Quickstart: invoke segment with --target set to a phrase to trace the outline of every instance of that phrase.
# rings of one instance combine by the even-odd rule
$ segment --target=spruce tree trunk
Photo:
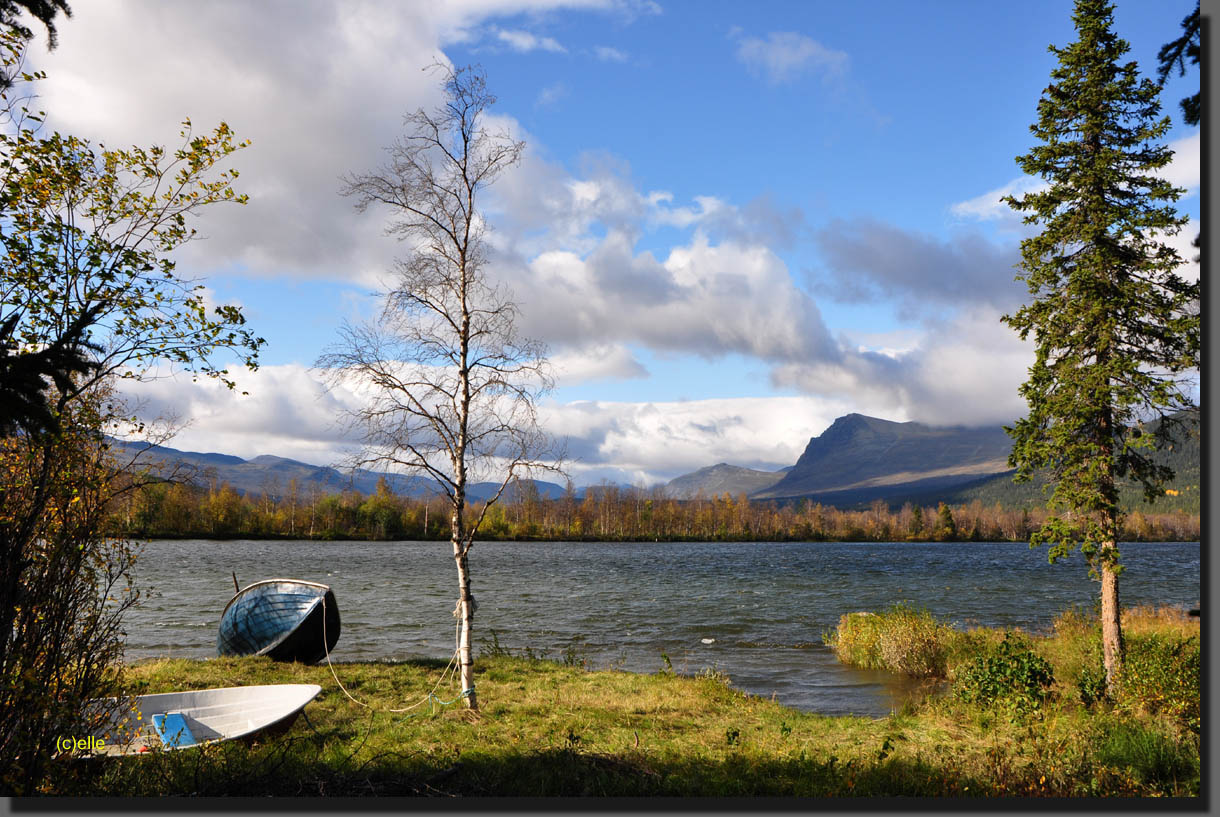
[[[1114,542],[1106,542],[1102,552],[1101,577],[1101,616],[1103,659],[1106,676],[1107,693],[1113,698],[1117,695],[1123,660],[1123,640],[1121,627],[1118,585],[1118,576],[1113,564],[1107,557],[1114,549]]]

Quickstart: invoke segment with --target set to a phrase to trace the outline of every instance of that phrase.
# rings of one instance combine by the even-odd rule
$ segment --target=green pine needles
[[[1129,47],[1111,31],[1113,6],[1105,0],[1077,0],[1073,18],[1080,38],[1065,48],[1049,48],[1060,60],[1039,103],[1037,120],[1030,130],[1041,142],[1016,160],[1026,173],[1044,179],[1045,188],[1006,201],[1042,232],[1021,242],[1023,279],[1034,300],[1003,320],[1026,339],[1033,334],[1037,358],[1020,390],[1030,411],[1008,431],[1015,441],[1010,462],[1022,482],[1043,468],[1052,476],[1051,517],[1031,538],[1031,546],[1048,544],[1051,562],[1078,546],[1103,585],[1103,620],[1112,605],[1113,626],[1106,648],[1108,680],[1122,659],[1117,617],[1119,484],[1128,478],[1143,486],[1147,498],[1157,496],[1173,472],[1151,459],[1152,451],[1166,444],[1176,424],[1175,413],[1195,405],[1191,393],[1199,364],[1199,285],[1176,274],[1183,259],[1163,241],[1186,222],[1173,205],[1182,193],[1159,174],[1171,161],[1172,151],[1158,141],[1169,131],[1169,119],[1160,115],[1160,85],[1139,77],[1136,62],[1121,62]],[[1165,418],[1150,433],[1151,420]]]

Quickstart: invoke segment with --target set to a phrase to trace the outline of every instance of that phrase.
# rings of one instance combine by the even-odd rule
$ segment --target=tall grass
[[[713,670],[696,677],[589,670],[576,660],[548,661],[529,655],[481,654],[474,667],[483,710],[475,718],[456,706],[421,708],[411,715],[386,712],[425,697],[441,676],[445,662],[339,663],[334,666],[347,689],[374,709],[356,706],[337,688],[327,668],[277,663],[265,659],[163,660],[128,667],[132,693],[265,683],[319,683],[324,690],[286,736],[251,746],[236,743],[108,761],[59,763],[56,793],[93,795],[211,795],[624,796],[972,797],[1199,796],[1199,735],[1182,725],[1182,715],[1164,702],[1191,698],[1189,657],[1192,634],[1181,635],[1172,621],[1147,616],[1131,628],[1130,655],[1168,672],[1145,672],[1120,701],[1083,706],[1067,669],[1088,667],[1092,622],[1069,614],[1050,633],[1010,638],[1009,654],[1025,651],[1051,664],[1056,682],[1040,705],[1027,712],[948,694],[919,701],[886,718],[825,717],[746,695]],[[876,666],[897,666],[962,681],[975,658],[1001,655],[1006,633],[996,630],[957,631],[922,612],[900,607],[875,616],[852,615],[832,637],[842,654],[862,654]],[[911,637],[914,648],[882,643],[903,633]]]
[[[833,649],[840,661],[850,665],[868,669],[881,669],[913,677],[946,677],[949,657],[955,648],[958,634],[953,628],[936,621],[930,613],[899,603],[880,613],[858,612],[843,615],[836,631],[824,636],[824,641]]]

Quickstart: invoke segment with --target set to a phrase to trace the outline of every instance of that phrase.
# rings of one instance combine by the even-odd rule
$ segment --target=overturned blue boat
[[[313,664],[323,660],[336,644],[340,633],[340,618],[334,595],[329,586],[309,581],[290,579],[271,579],[253,583],[237,592],[225,607],[220,620],[217,647],[219,656],[240,656],[263,655],[277,661]]]

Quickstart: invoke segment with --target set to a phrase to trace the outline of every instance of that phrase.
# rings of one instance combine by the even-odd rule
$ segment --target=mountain
[[[745,494],[751,498],[784,501],[806,499],[839,507],[862,506],[879,498],[894,507],[906,502],[965,504],[973,501],[1015,507],[1045,504],[1044,479],[1037,475],[1030,483],[1014,484],[1007,460],[1012,442],[1002,428],[933,427],[913,422],[899,423],[851,413],[836,420],[824,433],[811,439],[796,464],[774,473],[721,463],[672,479],[665,487],[667,494],[677,499]],[[424,477],[383,474],[359,468],[349,472],[265,454],[248,460],[225,454],[181,451],[166,447],[154,447],[140,458],[143,463],[158,460],[182,466],[191,482],[201,486],[226,483],[242,494],[286,495],[290,481],[295,479],[302,496],[317,491],[333,494],[350,488],[368,495],[375,492],[378,479],[384,476],[394,494],[418,497],[441,494],[437,483]],[[1176,471],[1168,493],[1151,505],[1145,504],[1139,491],[1131,485],[1122,486],[1121,501],[1128,510],[1199,512],[1200,502],[1200,450],[1197,412],[1191,412],[1194,429],[1175,437],[1173,448],[1157,455],[1156,459]],[[523,480],[524,494],[536,486],[539,498],[558,499],[565,490],[555,483]],[[467,488],[473,502],[488,499],[499,485],[478,482]],[[145,446],[110,440],[119,455],[130,456]],[[577,499],[609,487],[625,490],[629,486],[587,486],[576,491]],[[511,503],[519,493],[510,485],[503,498]]]
[[[246,460],[232,455],[183,451],[163,446],[152,446],[111,439],[112,449],[121,457],[130,458],[140,452],[139,463],[153,467],[153,473],[167,476],[171,469],[179,469],[180,477],[197,486],[226,483],[241,495],[265,493],[277,498],[287,495],[291,481],[295,479],[301,494],[306,495],[315,490],[330,494],[351,489],[367,495],[374,493],[379,479],[383,477],[396,495],[415,497],[435,496],[442,493],[437,482],[423,477],[387,474],[361,469],[343,472],[331,467],[313,465],[272,455],[262,455]],[[473,501],[483,501],[495,493],[499,483],[482,482],[468,485],[467,496]],[[541,498],[560,498],[565,490],[555,483],[522,479],[525,484],[534,483]],[[510,501],[516,497],[515,487],[509,486],[504,497]]]
[[[1119,500],[1124,510],[1160,513],[1173,512],[1200,513],[1201,460],[1199,412],[1191,409],[1177,416],[1183,423],[1172,431],[1170,446],[1152,455],[1153,461],[1174,471],[1174,478],[1165,485],[1165,492],[1150,503],[1146,501],[1142,489],[1131,480],[1120,483]],[[1045,476],[1036,473],[1030,482],[1014,483],[1011,474],[1001,475],[951,490],[935,497],[912,496],[911,501],[933,502],[938,500],[953,504],[966,504],[977,500],[986,505],[998,503],[1007,507],[1028,507],[1044,505],[1047,498],[1042,489],[1047,483]],[[1155,433],[1159,422],[1143,428],[1147,433]]]
[[[756,470],[722,463],[674,478],[665,485],[666,495],[678,499],[690,499],[700,496],[707,498],[720,496],[727,492],[734,497],[740,494],[752,495],[771,487],[785,476],[785,471],[772,472]]]
[[[914,422],[899,423],[851,413],[836,420],[824,433],[811,439],[797,463],[777,483],[752,495],[756,499],[789,499],[806,497],[834,505],[856,504],[880,498],[891,502],[898,496],[929,492],[941,492],[978,482],[1009,471],[1007,461],[1012,442],[1002,428],[933,427]]]

